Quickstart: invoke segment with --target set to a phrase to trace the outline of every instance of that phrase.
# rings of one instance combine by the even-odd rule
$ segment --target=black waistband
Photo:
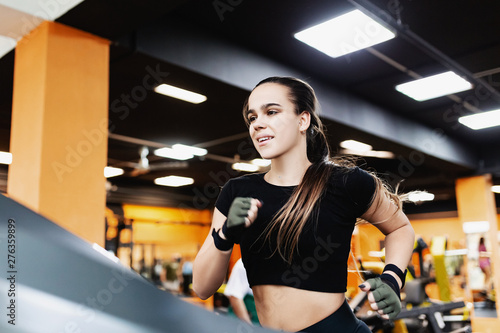
[[[326,332],[341,332],[345,333],[352,332],[371,332],[360,320],[356,318],[348,304],[347,301],[344,301],[340,308],[330,315],[324,319],[300,331],[301,332],[313,333]]]

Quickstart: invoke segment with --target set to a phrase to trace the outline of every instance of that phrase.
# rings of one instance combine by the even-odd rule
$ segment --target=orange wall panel
[[[10,196],[54,221],[68,230],[89,241],[104,245],[105,185],[103,170],[107,163],[108,88],[109,84],[109,41],[55,22],[45,22],[18,43],[15,56],[13,106],[12,111],[11,152],[14,160],[9,168],[8,191]]]

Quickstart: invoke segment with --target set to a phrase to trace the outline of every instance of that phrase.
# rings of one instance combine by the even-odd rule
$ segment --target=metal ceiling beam
[[[188,25],[178,22],[156,23],[137,31],[137,50],[142,53],[246,90],[250,91],[263,78],[277,75],[304,78],[314,87],[322,107],[322,116],[329,119],[409,148],[418,153],[426,154],[448,162],[474,170],[478,166],[475,153],[452,139],[443,135],[439,129],[434,129],[412,122],[386,110],[359,99],[329,85],[312,79],[307,75],[219,39],[203,31],[194,30]]]

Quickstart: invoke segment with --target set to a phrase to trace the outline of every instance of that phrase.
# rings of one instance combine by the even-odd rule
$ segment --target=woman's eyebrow
[[[283,107],[278,103],[265,103],[267,104],[262,104],[260,108],[262,110],[264,110],[272,106],[274,106]],[[247,112],[247,114],[252,113],[256,112],[255,111],[254,109],[249,109]]]

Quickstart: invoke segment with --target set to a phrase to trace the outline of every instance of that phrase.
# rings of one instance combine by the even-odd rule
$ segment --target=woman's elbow
[[[193,276],[192,288],[194,292],[200,299],[205,300],[212,296],[214,293],[212,292],[197,279],[196,279],[194,275]]]

